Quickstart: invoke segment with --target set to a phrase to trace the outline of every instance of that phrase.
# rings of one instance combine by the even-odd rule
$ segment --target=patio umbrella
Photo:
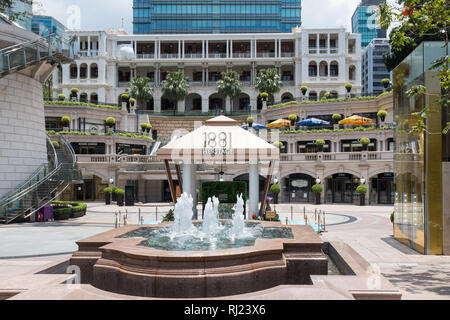
[[[314,118],[311,118],[297,122],[297,125],[300,126],[315,126],[330,125],[330,122],[325,121],[320,119]]]
[[[289,120],[283,119],[279,119],[267,125],[267,128],[277,128],[290,127],[291,125],[291,121]]]
[[[372,124],[374,120],[360,116],[356,115],[354,115],[350,117],[342,120],[338,123],[341,125],[365,125]]]
[[[252,128],[256,130],[268,129],[267,128],[265,125],[257,123],[253,123]],[[248,125],[243,125],[242,128],[247,129],[248,127]]]

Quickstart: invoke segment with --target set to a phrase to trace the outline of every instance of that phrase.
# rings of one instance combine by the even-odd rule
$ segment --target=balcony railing
[[[226,58],[227,56],[227,54],[225,53],[209,53],[208,56],[210,58]]]
[[[160,56],[161,59],[175,59],[179,58],[179,54],[177,53],[161,53]]]
[[[257,52],[257,57],[260,58],[271,58],[275,57],[275,52]]]
[[[77,163],[99,163],[103,164],[110,163],[138,164],[143,163],[150,163],[161,162],[156,156],[146,155],[76,155]]]
[[[251,53],[249,52],[234,52],[233,54],[233,58],[249,58],[251,57]]]
[[[185,53],[184,56],[184,58],[189,59],[200,59],[204,56],[203,55],[202,53]]]
[[[292,161],[394,161],[394,156],[393,152],[389,151],[377,151],[375,152],[346,152],[324,153],[306,153],[302,154],[298,153],[294,154],[280,154],[281,161],[291,162]]]
[[[137,54],[136,57],[138,59],[153,59],[155,58],[155,54],[154,53],[152,54]]]
[[[281,52],[281,57],[294,57],[295,53],[293,52]]]

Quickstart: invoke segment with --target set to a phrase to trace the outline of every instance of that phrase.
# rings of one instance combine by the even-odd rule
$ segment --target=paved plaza
[[[450,299],[450,257],[442,256],[423,256],[394,240],[392,236],[392,225],[389,218],[393,208],[389,206],[321,205],[295,205],[282,204],[274,206],[285,224],[288,218],[288,223],[304,223],[304,210],[310,224],[314,219],[316,209],[325,213],[325,231],[322,235],[324,241],[341,241],[348,244],[377,269],[403,294],[403,299]],[[139,213],[145,224],[153,224],[161,220],[171,207],[169,204],[148,204],[131,207],[106,206],[102,203],[89,203],[87,215],[81,218],[68,221],[24,224],[16,224],[0,226],[0,268],[8,277],[0,276],[0,291],[10,289],[10,285],[20,286],[21,281],[28,281],[27,275],[41,269],[45,266],[68,257],[78,249],[75,241],[83,239],[115,228],[116,216],[120,209],[121,225],[123,224],[123,216],[127,214],[128,224],[139,224]],[[47,275],[40,275],[37,286],[48,281]],[[24,287],[29,287],[30,283],[24,283]],[[62,275],[61,279],[67,276]]]

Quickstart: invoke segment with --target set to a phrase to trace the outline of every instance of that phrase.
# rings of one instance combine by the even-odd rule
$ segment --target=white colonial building
[[[227,112],[250,110],[256,111],[262,107],[258,99],[259,92],[255,89],[255,81],[259,71],[269,67],[277,69],[283,82],[283,88],[270,99],[275,102],[293,99],[301,96],[300,85],[309,86],[309,99],[320,99],[327,91],[333,96],[344,96],[346,92],[344,86],[348,82],[353,84],[352,94],[361,94],[361,56],[360,35],[347,32],[343,29],[309,29],[297,28],[291,33],[269,34],[203,34],[181,35],[129,35],[119,31],[74,31],[80,51],[80,58],[71,64],[63,65],[61,70],[54,72],[54,98],[59,92],[68,96],[72,87],[78,88],[82,99],[102,103],[115,104],[119,103],[119,96],[126,91],[130,79],[134,77],[149,77],[154,88],[153,100],[138,108],[156,113],[172,110],[176,107],[162,97],[161,84],[169,71],[183,71],[190,81],[190,91],[184,102],[179,102],[175,109],[179,112],[207,112],[211,110],[221,109]],[[216,81],[221,78],[221,72],[231,70],[238,72],[243,86],[241,95],[235,98],[234,104],[217,94]]]

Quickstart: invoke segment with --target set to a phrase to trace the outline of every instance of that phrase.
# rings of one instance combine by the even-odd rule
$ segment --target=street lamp
[[[321,184],[321,179],[319,177],[315,180],[316,182],[316,184]]]
[[[366,180],[363,176],[361,179],[361,184],[363,184],[363,186],[366,182]]]

